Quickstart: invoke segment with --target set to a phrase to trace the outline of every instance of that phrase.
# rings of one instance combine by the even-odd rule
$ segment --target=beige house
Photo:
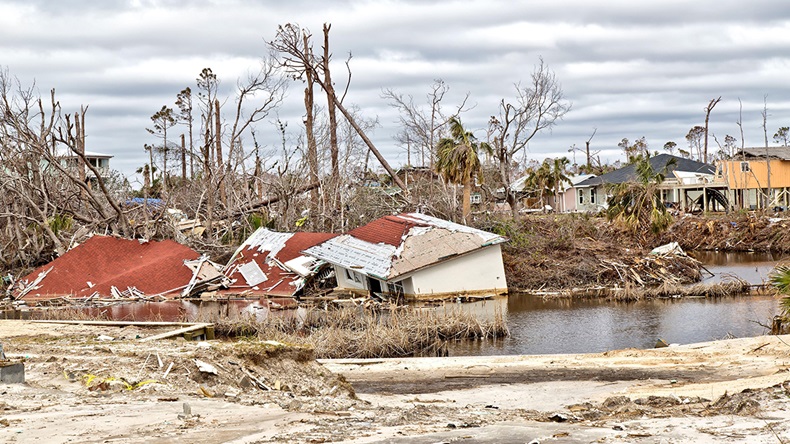
[[[507,240],[498,235],[418,213],[404,213],[393,216],[386,216],[305,250],[305,254],[327,262],[334,266],[339,290],[383,298],[434,299],[462,296],[488,296],[508,293],[500,245]]]

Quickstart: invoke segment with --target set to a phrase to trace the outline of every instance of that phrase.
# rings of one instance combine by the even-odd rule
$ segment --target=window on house
[[[593,204],[596,202],[596,194],[595,189],[591,188],[590,191],[590,203]]]
[[[579,199],[579,204],[583,204],[584,202],[584,191],[583,189],[579,189],[578,191]]]
[[[400,282],[388,283],[388,289],[391,294],[399,298],[403,296],[404,294],[404,290],[403,283],[401,280]]]
[[[741,172],[748,172],[750,171],[750,167],[749,162],[740,162]]]

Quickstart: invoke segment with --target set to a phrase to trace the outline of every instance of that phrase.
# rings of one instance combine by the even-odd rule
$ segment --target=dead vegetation
[[[660,285],[648,286],[636,285],[630,282],[621,287],[592,287],[569,289],[549,292],[545,291],[529,292],[531,294],[551,298],[586,299],[600,299],[608,301],[631,302],[648,299],[674,299],[688,297],[714,298],[738,296],[750,294],[753,286],[744,280],[737,280],[707,284],[696,283],[698,284],[686,285],[667,282]]]
[[[511,241],[503,246],[503,253],[508,283],[511,291],[553,291],[577,288],[592,289],[598,288],[649,287],[668,283],[680,285],[698,281],[701,276],[700,263],[692,258],[684,255],[662,256],[648,256],[651,247],[641,246],[634,236],[617,229],[603,219],[579,214],[557,215],[528,215],[516,222],[503,220],[485,221],[483,228],[508,237]]]
[[[660,242],[676,241],[686,250],[755,251],[786,253],[790,251],[790,219],[777,217],[773,218],[765,214],[741,211],[725,215],[707,216],[687,215],[677,220],[660,238]]]
[[[309,350],[310,358],[381,358],[423,356],[443,356],[447,354],[447,342],[470,339],[493,339],[507,336],[509,332],[502,312],[498,308],[490,318],[482,319],[473,314],[455,307],[443,309],[393,305],[382,308],[361,306],[321,309],[315,307],[273,312],[263,318],[247,313],[228,314],[226,310],[202,316],[188,322],[213,324],[215,335],[221,338],[232,338],[246,345],[257,340],[272,341],[296,346],[300,349]],[[70,307],[59,309],[36,310],[35,319],[50,320],[111,320],[105,311],[83,310]]]
[[[317,358],[372,358],[446,355],[446,341],[478,338],[487,339],[503,337],[509,334],[502,313],[498,311],[491,320],[482,320],[471,314],[457,309],[441,310],[429,310],[411,306],[393,307],[386,310],[357,307],[323,310],[312,308],[296,314],[285,316],[270,316],[262,320],[249,316],[236,319],[226,318],[214,318],[206,320],[215,324],[215,332],[219,335],[231,337],[249,337],[269,339],[310,348]]]

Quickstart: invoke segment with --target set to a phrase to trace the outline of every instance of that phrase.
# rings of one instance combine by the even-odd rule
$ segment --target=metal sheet
[[[383,244],[373,244],[353,237],[349,235],[342,235],[315,246],[307,249],[305,253],[333,264],[359,272],[369,276],[377,276],[384,277],[389,274],[392,258],[396,250],[394,246]]]

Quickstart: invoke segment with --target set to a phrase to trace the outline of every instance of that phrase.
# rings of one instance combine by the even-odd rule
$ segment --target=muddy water
[[[509,298],[468,305],[464,308],[484,315],[499,311],[504,315],[511,333],[510,337],[495,342],[477,341],[453,343],[450,348],[450,355],[494,355],[517,354],[585,353],[627,348],[652,348],[659,338],[669,343],[692,343],[721,339],[729,336],[740,337],[757,336],[767,332],[766,327],[777,312],[778,298],[767,296],[748,296],[717,299],[689,298],[678,300],[657,300],[623,303],[591,301],[548,300],[524,294],[512,294]],[[716,282],[736,277],[754,284],[765,283],[777,262],[786,262],[786,258],[768,254],[745,253],[694,252],[695,256],[715,275],[706,277],[705,282]]]
[[[747,252],[731,252],[697,251],[690,253],[693,257],[702,262],[708,270],[712,272],[715,276],[703,275],[703,282],[709,283],[723,281],[734,276],[753,284],[761,284],[767,282],[771,272],[778,263],[790,263],[790,257],[773,253]]]

